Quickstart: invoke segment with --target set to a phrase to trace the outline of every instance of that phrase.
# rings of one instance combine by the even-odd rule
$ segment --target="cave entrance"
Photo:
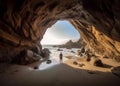
[[[78,41],[80,38],[80,34],[79,33],[69,21],[65,20],[62,21],[60,20],[58,21],[53,25],[51,26],[53,27],[48,28],[44,35],[44,36],[41,42],[42,45],[58,45],[65,44],[67,41],[72,40],[74,42]]]
[[[49,64],[46,64],[46,62],[44,62],[40,65],[39,69],[41,70],[46,69],[60,63],[59,55],[62,51],[63,57],[63,62],[66,61],[68,56],[75,57],[77,56],[77,50],[80,48],[74,48],[73,44],[76,43],[78,43],[76,42],[80,39],[80,35],[79,33],[75,28],[69,21],[65,20],[62,21],[60,20],[58,21],[53,25],[51,26],[53,27],[48,28],[45,33],[41,42],[43,48],[47,48],[49,49],[51,53],[50,56],[50,60],[53,61]],[[68,47],[67,45],[68,43]],[[71,47],[72,45],[72,49]],[[71,48],[68,48],[69,47]]]

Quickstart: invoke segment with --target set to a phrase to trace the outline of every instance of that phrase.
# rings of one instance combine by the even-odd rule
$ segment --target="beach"
[[[0,70],[0,85],[3,86],[120,86],[120,77],[119,77],[115,75],[111,72],[112,67],[115,67],[120,66],[120,63],[114,61],[110,59],[101,59],[104,64],[111,65],[108,67],[98,67],[94,66],[89,62],[84,61],[82,58],[74,58],[68,59],[64,57],[64,59],[63,63],[60,63],[58,57],[56,61],[52,60],[53,62],[54,63],[47,64],[45,65],[46,62],[42,63],[40,62],[36,62],[32,64],[28,65],[24,66],[26,65],[8,64],[2,63],[1,62],[0,67],[2,70]],[[34,69],[34,66],[38,66],[39,64],[39,68],[38,69]],[[77,64],[74,64],[75,61],[77,61]],[[80,66],[80,64],[85,64],[82,66]],[[57,52],[58,53],[62,51]],[[51,66],[48,66],[49,65]]]

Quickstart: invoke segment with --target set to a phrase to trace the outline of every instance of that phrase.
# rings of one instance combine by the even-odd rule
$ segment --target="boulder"
[[[50,53],[50,50],[48,48],[44,48],[41,53],[40,55],[42,56],[43,61],[45,61],[49,59],[51,51]]]
[[[78,62],[76,61],[73,62],[74,65],[78,65]]]
[[[14,63],[26,65],[40,60],[42,57],[39,55],[35,53],[35,55],[33,51],[29,50],[25,50],[23,51],[18,55],[12,59],[11,63]]]
[[[47,60],[46,63],[49,64],[53,61],[50,60]]]
[[[57,51],[63,51],[63,49],[58,48]]]
[[[94,63],[94,67],[95,66],[103,67],[103,64],[101,60],[100,59],[96,59]]]
[[[113,67],[111,70],[112,73],[117,76],[120,77],[120,66],[116,67]]]
[[[85,48],[83,46],[81,49],[77,51],[77,55],[82,57],[83,55],[84,57],[85,52]]]
[[[85,55],[84,56],[85,61],[89,62],[90,60],[91,62],[91,58],[89,56]]]
[[[94,56],[92,57],[90,62],[95,66],[102,67],[104,67],[104,64],[102,62],[99,58],[100,57]]]

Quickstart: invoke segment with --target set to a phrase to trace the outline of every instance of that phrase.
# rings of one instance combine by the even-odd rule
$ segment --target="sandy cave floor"
[[[92,66],[91,63],[83,61],[79,61],[79,64],[85,64],[85,65],[81,67],[78,65],[74,65],[73,62],[75,60],[71,59],[64,62],[65,63],[60,63],[53,66],[44,70],[32,69],[33,65],[40,63],[39,62],[32,64],[28,66],[13,65],[7,64],[0,64],[1,69],[3,66],[4,68],[0,70],[0,86],[81,86],[79,85],[86,86],[92,86],[90,85],[97,86],[120,86],[120,78],[111,73],[111,68],[104,68]],[[114,67],[120,66],[120,63],[117,63],[113,61],[110,59],[103,59],[102,61],[105,63]]]

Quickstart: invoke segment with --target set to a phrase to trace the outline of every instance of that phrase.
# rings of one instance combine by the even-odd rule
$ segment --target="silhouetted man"
[[[60,61],[62,63],[63,56],[62,51],[59,55]]]

